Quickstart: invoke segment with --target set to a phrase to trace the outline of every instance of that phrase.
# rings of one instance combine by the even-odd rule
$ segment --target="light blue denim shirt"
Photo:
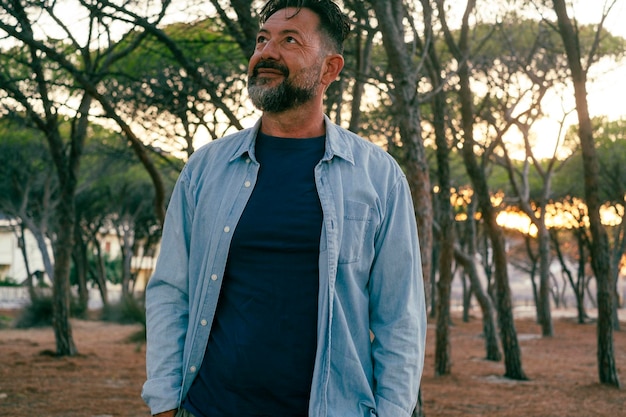
[[[415,405],[423,368],[426,325],[424,291],[414,210],[406,178],[397,164],[384,150],[333,124],[326,118],[326,153],[315,169],[315,178],[323,213],[319,261],[318,339],[309,410],[310,417],[409,417]],[[170,201],[164,226],[161,251],[146,293],[147,325],[147,378],[142,395],[154,414],[179,407],[201,365],[217,304],[232,235],[254,187],[259,167],[253,152],[258,124],[254,127],[212,142],[195,152],[182,171]]]

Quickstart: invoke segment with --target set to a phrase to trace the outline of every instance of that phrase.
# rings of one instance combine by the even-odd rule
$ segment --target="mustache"
[[[268,60],[262,60],[255,65],[253,69],[253,77],[258,75],[258,69],[272,69],[280,71],[286,78],[290,72],[287,67],[278,63],[274,61]]]

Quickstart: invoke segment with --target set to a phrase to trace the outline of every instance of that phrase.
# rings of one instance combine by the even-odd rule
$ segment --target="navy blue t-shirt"
[[[197,417],[307,417],[308,405],[316,350],[319,273],[318,259],[322,221],[322,211],[315,185],[314,168],[324,154],[324,137],[305,139],[286,139],[259,134],[256,145],[256,156],[261,168],[253,192],[233,235],[223,284],[203,363],[183,405]]]

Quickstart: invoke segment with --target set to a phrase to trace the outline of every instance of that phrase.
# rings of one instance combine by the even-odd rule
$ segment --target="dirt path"
[[[423,382],[423,398],[427,417],[487,416],[492,417],[530,416],[537,417],[565,416],[570,417],[622,416],[626,411],[626,391],[600,386],[597,381],[595,324],[578,325],[570,318],[555,318],[555,337],[547,339],[539,338],[540,328],[530,319],[520,319],[516,324],[520,342],[524,369],[530,380],[521,382],[507,380],[501,377],[504,372],[503,364],[485,361],[483,341],[480,335],[481,323],[476,317],[468,324],[456,319],[452,329],[452,376],[433,377],[434,327],[429,327],[426,364]],[[139,395],[145,377],[144,346],[126,342],[127,337],[141,329],[136,326],[123,326],[94,321],[73,320],[73,333],[80,355],[72,358],[56,358],[45,352],[55,349],[52,329],[0,330],[0,416],[23,417],[145,417],[150,415]],[[622,383],[626,385],[626,331],[615,333],[616,359]]]

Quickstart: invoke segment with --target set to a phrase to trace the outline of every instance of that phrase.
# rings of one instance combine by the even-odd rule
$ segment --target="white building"
[[[18,220],[10,218],[4,215],[0,214],[0,281],[6,281],[10,280],[16,283],[23,283],[28,277],[26,265],[19,237],[20,232]],[[44,270],[45,270],[42,256],[34,236],[29,230],[25,230],[24,242],[26,255],[28,259],[28,264],[31,274],[36,274],[42,277],[45,275]],[[48,247],[51,259],[53,259],[53,255],[51,247],[48,241]]]

